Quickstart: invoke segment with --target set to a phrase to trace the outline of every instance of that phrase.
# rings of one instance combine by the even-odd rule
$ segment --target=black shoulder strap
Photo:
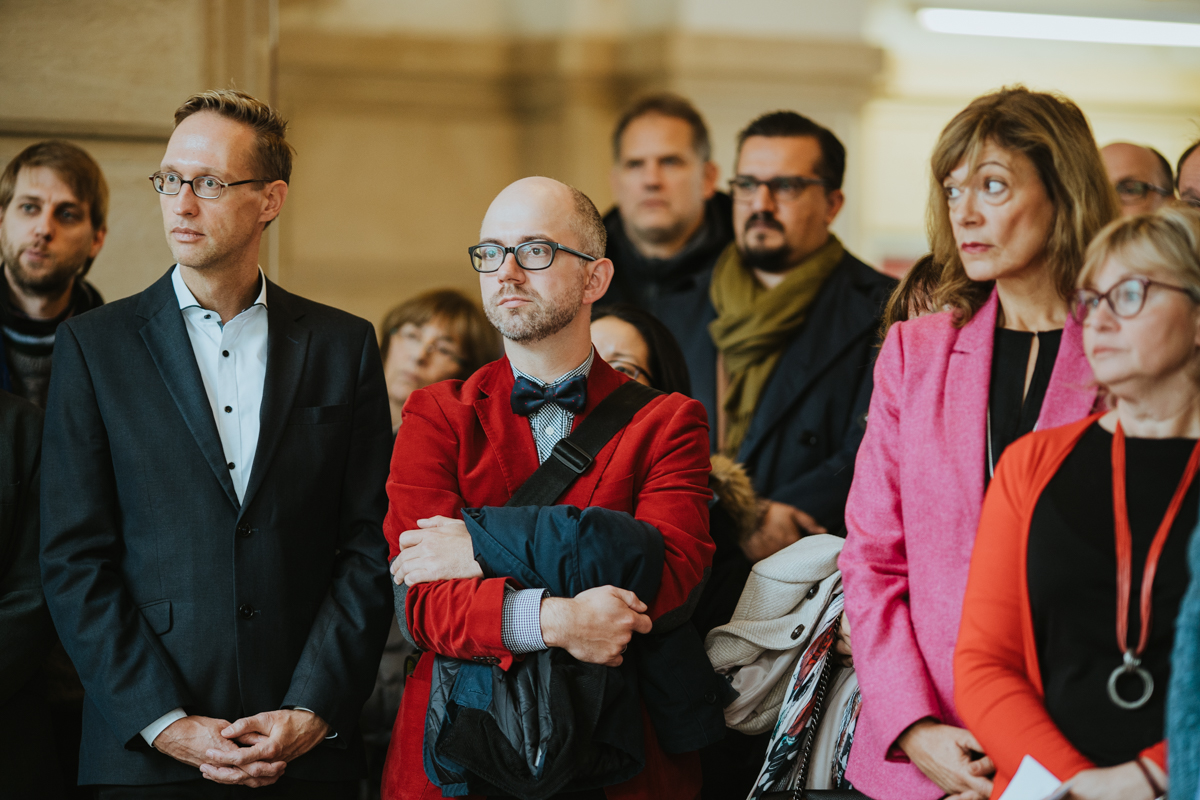
[[[591,464],[597,454],[631,419],[640,410],[661,392],[631,380],[623,384],[598,404],[570,435],[557,442],[550,455],[506,503],[506,507],[553,505],[567,489]]]

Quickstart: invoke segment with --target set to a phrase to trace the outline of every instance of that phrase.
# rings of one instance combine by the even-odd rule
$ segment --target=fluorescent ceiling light
[[[1200,47],[1200,24],[1125,19],[936,8],[922,8],[917,13],[918,21],[925,29],[939,33],[1068,41],[1184,47]]]

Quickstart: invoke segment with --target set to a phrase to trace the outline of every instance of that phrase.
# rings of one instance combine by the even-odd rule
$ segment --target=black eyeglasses
[[[1148,193],[1153,192],[1165,197],[1173,197],[1173,192],[1150,183],[1131,179],[1125,179],[1115,183],[1115,188],[1121,201],[1126,204],[1142,200]]]
[[[555,242],[547,241],[531,241],[509,248],[498,244],[481,244],[467,247],[474,270],[481,273],[490,273],[498,271],[509,253],[513,253],[518,264],[522,269],[534,271],[547,269],[553,262],[557,251],[562,250],[588,261],[596,261],[596,258]]]
[[[647,370],[633,363],[621,360],[614,360],[607,362],[614,370],[629,377],[634,380],[638,380],[640,377],[645,376],[647,380],[652,382],[653,378]]]
[[[191,185],[194,194],[198,197],[206,199],[218,199],[222,194],[225,188],[256,182],[268,182],[268,179],[251,179],[227,183],[212,176],[199,176],[190,180],[184,180],[180,174],[173,172],[158,172],[149,177],[156,192],[169,196],[175,196],[181,192],[183,185]]]
[[[1072,314],[1076,321],[1082,324],[1091,312],[1097,308],[1101,301],[1105,301],[1116,316],[1127,319],[1136,316],[1144,306],[1149,286],[1155,286],[1187,294],[1195,302],[1200,301],[1194,290],[1154,281],[1144,277],[1134,277],[1119,282],[1103,293],[1088,289],[1078,289],[1072,308]]]
[[[764,181],[748,175],[739,175],[730,180],[731,193],[736,202],[751,202],[758,190],[759,186],[767,186],[769,192],[778,202],[793,202],[810,186],[827,186],[827,181],[799,176],[779,176]]]

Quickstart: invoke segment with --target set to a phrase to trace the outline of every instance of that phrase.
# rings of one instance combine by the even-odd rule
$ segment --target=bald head
[[[1119,141],[1102,148],[1101,153],[1110,182],[1117,188],[1124,215],[1130,215],[1151,212],[1173,197],[1173,179],[1170,166],[1164,157],[1152,148]]]
[[[592,201],[578,189],[553,179],[544,177],[528,177],[514,182],[501,191],[489,206],[481,228],[481,239],[496,238],[489,232],[489,227],[501,226],[511,231],[515,226],[534,232],[535,238],[543,238],[566,245],[597,258],[603,258],[606,247],[606,231],[601,216]]]

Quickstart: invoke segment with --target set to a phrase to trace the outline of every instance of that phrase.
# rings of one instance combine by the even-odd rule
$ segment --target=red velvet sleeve
[[[658,594],[648,613],[653,620],[684,604],[701,582],[705,571],[711,565],[715,547],[709,532],[708,502],[712,495],[708,487],[709,463],[708,434],[705,411],[699,401],[689,400],[677,407],[671,418],[653,436],[647,475],[637,494],[634,517],[657,528],[663,537],[664,551],[663,573]]]
[[[420,390],[410,395],[396,442],[387,487],[389,505],[383,528],[389,547],[389,562],[399,553],[398,538],[404,531],[417,528],[416,520],[441,515],[458,519],[465,504],[460,494],[456,470],[459,442],[454,430],[431,394]],[[504,670],[511,666],[513,657],[501,640],[504,578],[451,580],[422,584],[408,588],[405,609],[407,626],[415,642],[427,651],[462,659],[486,656],[498,657]]]
[[[1022,624],[1029,611],[1021,589],[1026,585],[1024,555],[1032,508],[1042,487],[1035,474],[1039,454],[1028,438],[1013,445],[1002,457],[986,496],[972,558],[954,664],[956,705],[965,723],[997,766],[996,793],[1012,778],[1027,753],[1064,782],[1082,770],[1095,766],[1063,736],[1046,710],[1041,694],[1030,678],[1029,664],[1036,664],[1036,654],[1027,652],[1031,646]]]

